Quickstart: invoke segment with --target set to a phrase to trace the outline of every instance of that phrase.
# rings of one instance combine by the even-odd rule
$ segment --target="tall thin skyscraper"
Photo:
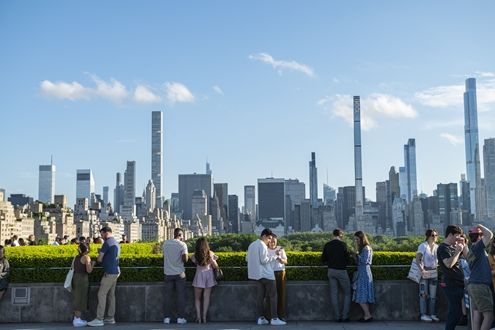
[[[131,221],[136,214],[135,206],[136,184],[136,161],[127,161],[127,165],[124,174],[124,194],[123,205],[121,209],[122,214],[123,218],[127,221]]]
[[[493,221],[495,221],[495,138],[484,139],[483,153],[484,165],[485,193],[486,197],[486,206],[487,216]]]
[[[210,164],[207,160],[206,165],[206,174],[211,176],[212,175],[212,171],[210,165]]]
[[[91,201],[91,197],[94,192],[95,181],[91,169],[79,169],[77,171],[76,194],[76,198],[87,198],[89,203]]]
[[[469,183],[470,191],[471,212],[473,213],[478,221],[482,219],[481,194],[480,188],[481,183],[480,162],[478,128],[477,108],[476,87],[476,82],[475,78],[468,78],[465,83],[466,90],[464,94],[464,105],[465,127],[465,145],[466,157],[467,179]]]
[[[116,176],[116,185],[114,191],[114,201],[113,210],[118,213],[122,212],[120,211],[122,204],[123,206],[124,191],[124,187],[122,183],[121,177],[121,173],[117,171]]]
[[[50,203],[50,204],[54,203],[55,185],[55,181],[56,167],[52,163],[49,165],[39,165],[39,189],[38,200],[45,203]]]
[[[354,120],[354,154],[355,176],[355,197],[355,215],[356,219],[364,215],[364,202],[363,198],[362,175],[362,169],[361,136],[360,113],[360,96],[353,96]]]
[[[255,222],[256,220],[256,195],[255,193],[256,189],[254,185],[246,185],[248,186],[244,186],[244,213],[248,215],[251,222]]]
[[[405,170],[406,200],[409,204],[411,202],[414,196],[417,196],[417,187],[416,164],[416,147],[414,138],[410,138],[407,144],[404,145],[404,164]]]
[[[155,187],[156,191],[156,205],[159,209],[163,207],[162,198],[163,190],[162,192],[163,169],[163,113],[160,111],[153,111],[152,114],[151,141],[151,178]]]
[[[107,186],[103,186],[103,201],[106,207],[107,203],[108,205],[109,199],[109,187]]]
[[[315,152],[311,152],[311,160],[309,163],[309,167],[310,189],[310,201],[311,205],[314,209],[318,208],[318,199],[317,170],[315,158]]]

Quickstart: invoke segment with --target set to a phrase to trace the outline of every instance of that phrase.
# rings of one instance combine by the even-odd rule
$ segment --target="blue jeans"
[[[448,310],[445,328],[445,330],[454,330],[462,314],[462,309],[461,305],[463,300],[464,294],[464,288],[456,286],[451,286],[449,287],[445,287],[443,291],[446,297],[448,304]]]
[[[421,315],[436,315],[436,297],[437,285],[438,281],[437,278],[425,279],[421,278],[419,285],[420,312]],[[429,314],[428,312],[429,309]]]

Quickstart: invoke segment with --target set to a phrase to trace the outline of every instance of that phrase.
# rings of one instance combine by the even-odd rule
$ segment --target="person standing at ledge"
[[[374,303],[374,289],[371,268],[373,252],[370,245],[367,237],[365,233],[361,231],[357,231],[354,235],[355,236],[356,250],[358,251],[357,262],[358,267],[357,272],[358,273],[357,278],[356,289],[353,297],[353,301],[359,304],[363,310],[364,316],[358,321],[363,322],[370,322],[374,320],[370,312],[369,304]]]
[[[473,330],[490,330],[493,319],[493,301],[491,287],[492,283],[491,270],[489,263],[488,256],[485,249],[489,244],[494,235],[489,229],[479,223],[469,231],[469,236],[472,243],[471,248],[467,255],[467,259],[471,272],[468,284],[468,292],[471,299],[471,307],[474,313],[473,322]]]
[[[1,244],[0,247],[0,301],[1,301],[8,288],[10,276],[10,266],[8,261],[4,254],[4,248]]]
[[[346,244],[343,240],[343,231],[339,229],[335,229],[333,232],[333,239],[325,244],[321,258],[322,262],[327,265],[328,269],[327,274],[329,280],[331,309],[336,322],[348,322],[351,298],[351,289],[349,277],[347,269],[350,259],[349,251]],[[338,296],[339,296],[339,286],[343,294],[343,303],[342,308],[340,308]]]
[[[102,326],[106,324],[115,324],[115,291],[117,280],[120,274],[119,260],[120,252],[120,246],[113,236],[112,231],[110,227],[103,227],[100,231],[101,237],[104,239],[104,243],[98,254],[97,261],[103,265],[104,274],[101,280],[98,295],[97,317],[86,325],[93,327]],[[104,318],[107,301],[108,299],[108,308],[107,317]]]
[[[185,324],[188,322],[185,318],[185,286],[186,278],[184,265],[188,259],[188,252],[187,245],[183,242],[184,236],[184,231],[180,228],[176,228],[174,231],[174,239],[166,240],[163,246],[164,266],[165,298],[165,312],[164,323],[167,324],[171,323],[173,298],[175,292],[177,315],[177,324]]]
[[[426,241],[419,245],[416,255],[416,262],[421,275],[419,286],[419,292],[421,321],[428,322],[438,322],[439,320],[436,314],[436,294],[438,281],[437,274],[437,265],[438,267],[437,252],[438,246],[436,243],[438,236],[437,232],[433,229],[429,229],[425,231]]]
[[[268,245],[268,253],[269,257],[279,255],[279,258],[272,262],[272,268],[274,271],[276,281],[277,297],[277,312],[278,316],[281,320],[285,321],[287,317],[286,312],[286,276],[285,267],[288,262],[287,256],[283,247],[277,245],[278,241],[277,237],[274,233],[271,240]],[[268,304],[267,308],[265,312],[271,320],[271,306]]]
[[[274,325],[284,325],[287,323],[278,318],[277,309],[277,292],[274,272],[271,263],[279,258],[278,254],[269,258],[267,245],[270,243],[273,234],[271,230],[266,227],[261,233],[260,238],[249,245],[246,257],[246,259],[248,266],[248,279],[255,281],[257,289],[257,310],[259,316],[257,322],[258,325],[265,325],[269,324]],[[270,322],[265,318],[264,314],[265,306],[264,308],[265,294],[270,302],[271,317],[272,318]]]
[[[455,225],[449,225],[446,229],[444,242],[440,244],[437,250],[437,258],[444,277],[445,288],[443,290],[447,300],[448,308],[445,330],[454,330],[462,314],[462,309],[461,305],[464,295],[464,275],[460,265],[459,258],[462,253],[465,257],[467,254],[467,246],[461,236],[463,232],[459,226]]]
[[[89,255],[89,246],[84,243],[80,243],[78,249],[78,255],[74,258],[73,265],[74,273],[72,283],[72,289],[74,309],[73,327],[83,327],[87,325],[87,322],[81,318],[83,313],[87,311],[88,305],[89,281],[89,273],[91,273],[93,269],[95,261],[91,261]]]

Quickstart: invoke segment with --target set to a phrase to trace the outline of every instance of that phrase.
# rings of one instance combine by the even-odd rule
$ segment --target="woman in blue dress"
[[[363,322],[371,322],[373,318],[370,312],[369,304],[374,302],[374,292],[373,279],[370,266],[372,263],[372,258],[373,252],[366,235],[362,231],[358,231],[353,235],[355,236],[356,250],[358,251],[357,262],[358,265],[357,272],[356,288],[353,295],[353,301],[360,304],[364,314],[360,321]]]

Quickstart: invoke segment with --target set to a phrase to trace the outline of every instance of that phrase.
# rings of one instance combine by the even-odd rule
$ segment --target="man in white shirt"
[[[165,314],[164,323],[168,324],[171,322],[173,298],[174,289],[176,296],[177,320],[178,325],[187,323],[185,316],[185,286],[186,278],[184,264],[188,259],[188,252],[187,245],[183,242],[184,236],[184,231],[180,228],[176,228],[174,231],[174,239],[165,241],[163,246],[164,264],[165,286]]]
[[[265,228],[262,232],[259,239],[251,243],[247,252],[246,259],[248,266],[248,278],[256,282],[257,290],[257,308],[259,316],[257,322],[258,325],[264,325],[268,324],[275,325],[285,325],[286,323],[278,318],[277,311],[277,295],[275,277],[271,262],[281,257],[277,255],[270,257],[269,258],[267,245],[271,241],[273,233],[270,229]],[[270,306],[272,318],[270,322],[263,316],[264,312],[264,308],[265,294],[270,301]]]

